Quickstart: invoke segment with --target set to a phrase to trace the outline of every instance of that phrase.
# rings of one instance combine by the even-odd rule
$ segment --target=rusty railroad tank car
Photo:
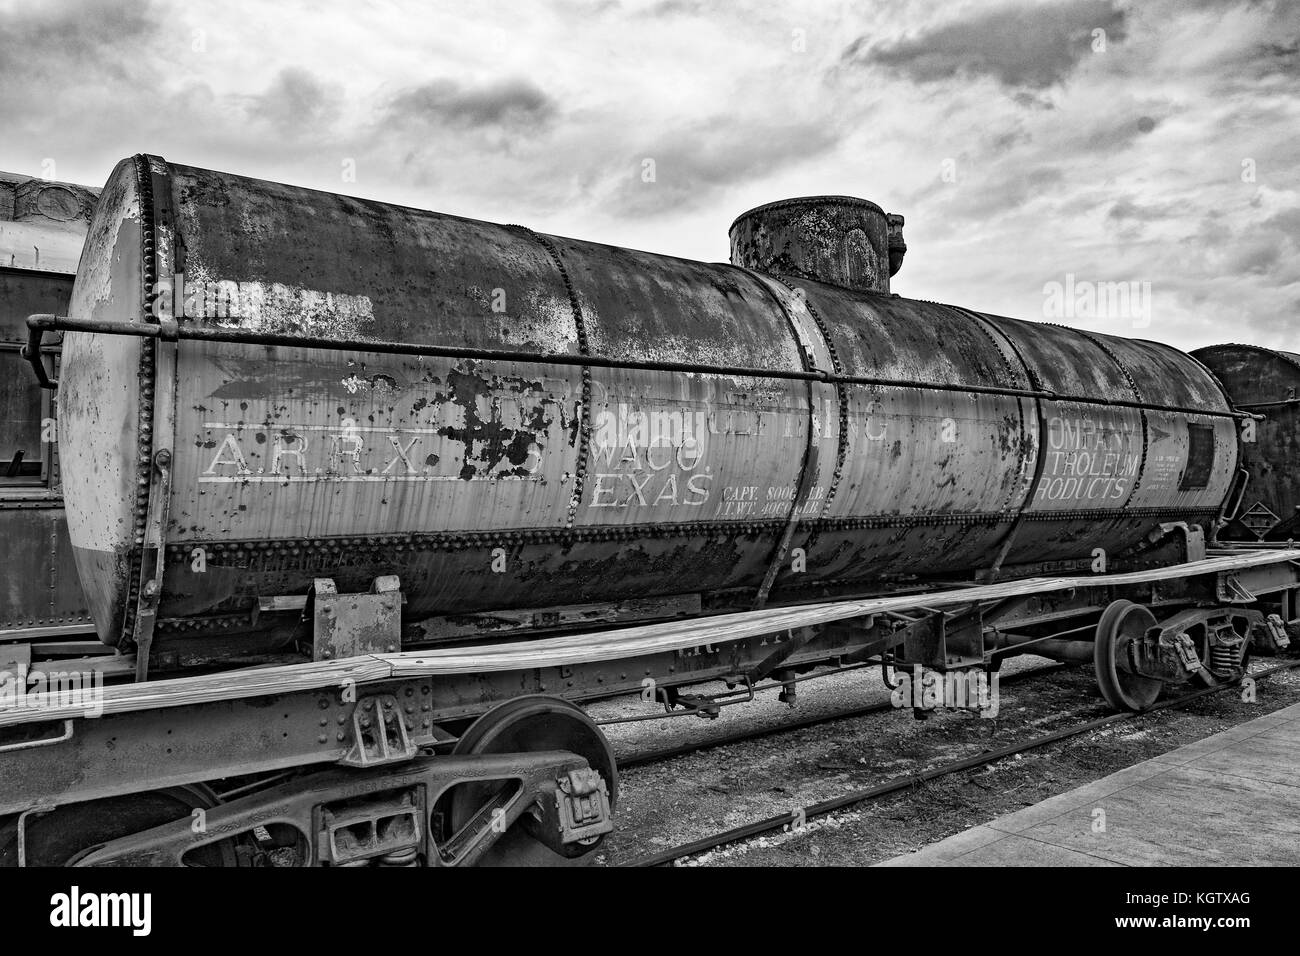
[[[81,590],[66,527],[55,438],[53,398],[27,370],[20,352],[28,337],[25,321],[31,313],[65,312],[71,295],[74,276],[97,190],[0,171],[0,540],[3,544],[4,571],[0,583],[0,639],[7,642],[85,634],[93,630],[86,601]],[[52,348],[43,359],[51,369],[59,362],[57,348]]]
[[[1300,537],[1300,485],[1296,478],[1296,463],[1300,458],[1300,354],[1251,345],[1227,344],[1198,349],[1192,353],[1218,377],[1234,406],[1260,417],[1252,427],[1252,440],[1243,442],[1243,466],[1250,475],[1237,516],[1224,531],[1224,538],[1288,541]]]
[[[140,156],[115,168],[95,215],[68,314],[102,329],[67,333],[59,392],[60,444],[75,555],[101,640],[125,648],[152,636],[155,655],[268,651],[290,639],[298,620],[291,601],[323,576],[362,592],[378,574],[401,576],[407,644],[499,627],[543,628],[794,603],[904,583],[1087,568],[1099,552],[1134,567],[1153,529],[1172,521],[1211,531],[1240,472],[1237,426],[1221,387],[1200,363],[1165,345],[1022,321],[890,294],[889,279],[903,262],[902,220],[863,200],[824,196],[771,204],[742,215],[731,229],[733,263],[708,264],[230,175]]]

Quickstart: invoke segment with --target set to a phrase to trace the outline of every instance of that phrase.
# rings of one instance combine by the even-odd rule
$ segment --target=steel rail
[[[1158,703],[1144,711],[1115,713],[1091,721],[930,769],[917,774],[907,774],[873,787],[843,795],[802,809],[802,819],[806,820],[902,791],[938,778],[978,767],[1107,726],[1177,706],[1236,687],[1238,683],[1227,683],[1205,688]],[[651,867],[667,865],[677,860],[784,828],[792,823],[793,813],[783,813],[620,864],[629,867]],[[1300,659],[1245,675],[1257,681],[1300,666]]]
[[[810,716],[776,726],[757,728],[717,739],[666,747],[633,754],[616,762],[619,770],[650,765],[743,742],[770,737],[825,724],[898,709],[889,699],[875,703],[833,712],[829,714]],[[1023,678],[1046,675],[1060,671],[1071,665],[1056,663],[1018,672],[999,678],[1000,685],[1013,683]],[[875,666],[868,664],[811,677],[822,677]],[[754,687],[755,692],[782,688],[781,683]],[[663,714],[659,718],[671,717],[677,714]],[[681,712],[681,716],[693,716],[688,712]]]

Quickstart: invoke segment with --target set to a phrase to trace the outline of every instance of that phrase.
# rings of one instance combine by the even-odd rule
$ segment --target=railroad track
[[[809,717],[775,726],[758,728],[719,738],[701,742],[688,743],[631,754],[616,761],[620,770],[651,765],[673,759],[718,748],[844,720],[897,710],[891,700],[887,700],[821,715]],[[1000,685],[1011,684],[1030,677],[1047,675],[1058,672],[1072,665],[1064,664],[1052,664],[1006,675],[1000,678]],[[759,690],[778,689],[781,685],[773,685]]]
[[[811,805],[793,813],[789,812],[759,820],[632,860],[618,865],[629,867],[657,867],[788,827],[798,818],[801,822],[904,791],[936,779],[979,767],[1108,726],[1129,721],[1159,711],[1174,708],[1240,685],[1224,684],[1205,688],[1158,703],[1144,711],[1115,713],[1020,742],[934,767],[915,774],[906,774],[869,788],[862,789]],[[1247,675],[1257,682],[1281,672],[1300,667],[1300,660],[1293,660],[1254,672]],[[1036,670],[1023,674],[1042,673]]]

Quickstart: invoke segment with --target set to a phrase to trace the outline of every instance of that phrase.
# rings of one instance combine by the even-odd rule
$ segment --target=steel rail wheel
[[[1162,681],[1133,674],[1124,669],[1120,663],[1126,659],[1129,644],[1157,623],[1153,614],[1147,608],[1126,600],[1118,600],[1111,603],[1104,611],[1097,625],[1094,652],[1094,665],[1097,682],[1106,701],[1117,709],[1137,712],[1147,709],[1156,701],[1163,685]]]
[[[193,785],[152,791],[60,806],[47,813],[31,813],[23,821],[23,857],[26,866],[75,866],[80,859],[102,844],[190,816],[195,809],[213,809],[220,801],[208,787]],[[223,840],[193,852],[188,859],[192,866],[235,867],[238,863],[232,840]],[[19,816],[11,816],[0,824],[0,866],[19,866]]]
[[[504,754],[549,751],[567,751],[583,757],[605,780],[612,809],[617,796],[618,778],[613,751],[601,730],[579,706],[560,698],[532,694],[505,702],[479,717],[457,743],[452,755]],[[491,847],[477,865],[484,866],[559,866],[578,863],[602,843],[603,836],[566,847],[558,854],[533,836],[536,820],[527,812]],[[446,836],[454,834],[503,788],[496,784],[466,784],[456,787],[444,801],[443,814]]]

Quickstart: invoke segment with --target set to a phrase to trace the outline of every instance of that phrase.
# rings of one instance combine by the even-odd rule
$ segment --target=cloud
[[[1287,44],[1267,43],[1259,45],[1255,51],[1254,64],[1256,75],[1263,77],[1278,74],[1294,79],[1300,78],[1300,39],[1293,36]],[[1295,23],[1290,26],[1295,30]]]
[[[1113,204],[1107,214],[1107,218],[1121,222],[1133,220],[1144,222],[1159,221],[1166,220],[1180,214],[1181,210],[1176,207],[1162,204],[1144,204],[1127,197],[1122,197]]]
[[[718,193],[755,178],[770,176],[787,167],[806,162],[833,147],[840,138],[834,127],[824,121],[811,118],[777,123],[770,116],[751,119],[720,115],[664,132],[652,141],[646,139],[640,152],[631,156],[607,182],[608,199],[617,213],[629,216],[663,216],[704,205],[714,200]],[[653,169],[653,179],[647,179],[646,169]]]
[[[282,69],[263,93],[253,98],[247,109],[251,117],[264,120],[278,129],[298,130],[326,126],[339,114],[339,102],[342,97],[341,86],[323,84],[310,70],[295,66]]]
[[[654,18],[681,15],[694,15],[699,13],[709,5],[707,0],[659,0],[649,6],[636,10],[634,15]]]
[[[844,60],[893,70],[919,83],[932,83],[964,77],[991,77],[1007,88],[1042,89],[1062,82],[1084,58],[1093,55],[1093,30],[1104,30],[1107,45],[1126,38],[1126,13],[1111,0],[1086,0],[1080,3],[1022,4],[990,9],[964,20],[942,24],[892,42],[873,44],[863,36],[845,49]]]
[[[59,179],[101,185],[116,160],[142,149],[193,165],[708,261],[727,257],[727,224],[744,208],[790,195],[858,194],[906,216],[910,250],[896,291],[1032,319],[1042,317],[1042,285],[1070,273],[1081,279],[1151,281],[1161,308],[1145,331],[1097,320],[1091,328],[1194,346],[1232,335],[1274,345],[1291,343],[1300,290],[1300,2],[1281,0],[966,0],[940,6],[915,0],[702,4],[694,0],[508,2],[312,6],[304,0],[261,6],[253,0],[104,0],[91,4],[0,0],[0,167],[38,174],[53,157]],[[1107,31],[1106,53],[1092,52],[1093,29]],[[655,160],[654,182],[642,179],[644,159]]]
[[[138,57],[142,44],[156,33],[160,19],[151,0],[105,0],[101,3],[85,4],[70,0],[54,0],[38,4],[21,3],[0,8],[0,74],[8,83],[20,83],[25,90],[42,77],[94,79],[99,72],[123,77],[130,62],[126,54],[134,50]]]
[[[941,184],[933,187],[928,196],[939,201],[926,214],[940,217],[954,226],[959,222],[974,220],[986,224],[992,220],[1015,213],[1025,206],[1039,202],[1059,190],[1065,180],[1065,173],[1059,168],[1042,166],[1027,170],[1019,168],[1013,163],[994,163],[989,170],[978,177],[978,187],[944,191]]]
[[[386,110],[386,119],[398,123],[417,122],[467,128],[493,127],[515,129],[544,126],[558,114],[558,104],[539,87],[527,79],[512,77],[477,85],[468,85],[446,78],[434,80],[406,90],[393,98]]]
[[[1300,207],[1287,209],[1269,217],[1263,224],[1265,228],[1272,229],[1289,238],[1295,244],[1300,248]]]

